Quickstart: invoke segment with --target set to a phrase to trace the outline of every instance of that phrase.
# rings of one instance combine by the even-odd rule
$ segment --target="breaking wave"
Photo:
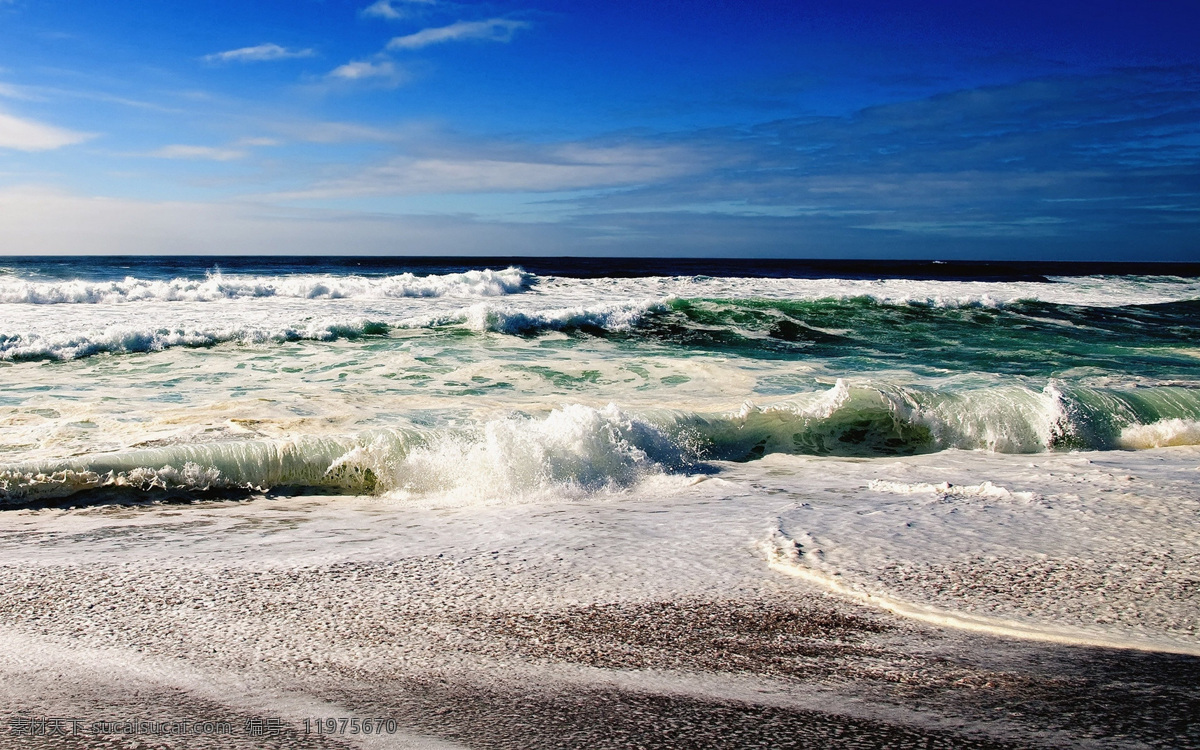
[[[834,354],[856,347],[881,352],[935,351],[940,358],[979,352],[994,361],[998,350],[1051,349],[1073,356],[1106,357],[1102,348],[1159,343],[1173,347],[1200,334],[1200,301],[1190,300],[1153,305],[1097,308],[1021,300],[1002,305],[965,304],[951,305],[914,301],[886,302],[863,296],[853,298],[806,300],[724,299],[657,297],[539,309],[507,303],[485,302],[432,316],[412,318],[404,323],[411,327],[461,325],[475,331],[527,335],[550,331],[638,337],[675,344],[741,350],[755,354],[774,352]]]
[[[513,416],[462,428],[377,430],[353,436],[188,444],[0,468],[0,502],[30,502],[105,487],[199,491],[227,488],[311,487],[337,491],[418,496],[447,493],[470,498],[502,498],[542,492],[573,495],[630,487],[648,476],[705,471],[704,461],[751,461],[772,453],[848,456],[895,456],[956,448],[1028,453],[1059,449],[1105,449],[1200,442],[1200,392],[1171,386],[1122,392],[1049,386],[1041,391],[1012,387],[950,393],[895,387],[852,386],[840,380],[832,388],[763,407],[748,404],[732,413],[650,412],[633,416],[612,405],[599,409],[576,404],[556,409],[543,418]],[[991,496],[1003,491],[993,486],[879,485],[878,491]]]
[[[408,321],[408,327],[428,327],[448,325],[462,325],[476,332],[492,332],[516,335],[534,335],[549,331],[574,331],[587,332],[600,335],[633,331],[647,315],[664,309],[664,302],[651,300],[613,303],[590,306],[579,306],[539,310],[522,310],[515,307],[484,302],[450,313]]]
[[[1200,420],[1192,419],[1169,418],[1146,424],[1133,424],[1122,429],[1119,440],[1120,447],[1128,449],[1142,449],[1186,445],[1200,445]]]
[[[245,441],[183,445],[91,456],[58,462],[0,468],[0,502],[19,503],[66,497],[81,491],[103,488],[158,489],[192,491],[235,488],[261,491],[273,487],[301,487],[360,493],[388,493],[405,496],[451,493],[472,498],[509,497],[549,491],[559,494],[576,495],[631,486],[646,476],[680,470],[688,465],[687,453],[663,429],[611,406],[601,409],[569,404],[543,418],[514,417],[494,420],[469,430],[378,430],[351,437],[305,437],[282,441]]]
[[[296,326],[273,327],[238,325],[208,328],[142,328],[119,325],[77,333],[43,334],[32,333],[0,335],[0,361],[70,360],[104,353],[118,354],[159,351],[175,347],[201,348],[231,342],[250,344],[279,343],[302,340],[327,341],[385,334],[388,330],[387,324],[361,319],[346,321],[312,322]]]
[[[1009,453],[1033,453],[1051,450],[1105,450],[1173,444],[1200,444],[1200,431],[1183,425],[1200,423],[1200,390],[1168,386],[1123,390],[1071,387],[1054,381],[1040,391],[1018,385],[955,391],[884,385],[852,386],[840,379],[830,391],[805,395],[761,408],[747,403],[739,412],[721,416],[680,415],[675,418],[676,429],[691,434],[705,446],[705,457],[729,460],[751,460],[770,453],[854,456],[910,455],[954,448]],[[1169,435],[1157,442],[1145,437],[1136,445],[1134,435]]]
[[[552,331],[727,352],[740,356],[784,358],[853,358],[849,370],[876,369],[902,360],[917,368],[1046,376],[1080,367],[1127,373],[1131,348],[1142,349],[1138,361],[1153,364],[1163,379],[1183,380],[1194,376],[1193,342],[1200,333],[1200,300],[1143,306],[1087,308],[1041,302],[1016,302],[1003,306],[947,307],[909,301],[902,304],[883,303],[867,297],[814,300],[719,299],[654,297],[557,305],[540,290],[515,302],[494,300],[416,305],[359,305],[348,311],[325,306],[286,308],[273,312],[221,309],[218,316],[191,311],[190,319],[213,320],[212,326],[174,320],[160,308],[151,316],[157,325],[96,325],[93,315],[70,320],[51,334],[37,320],[24,324],[25,329],[0,331],[0,360],[69,359],[100,353],[155,351],[175,346],[206,346],[227,341],[282,342],[305,338],[326,340],[387,332],[390,327],[411,329],[455,327],[479,333],[533,336]],[[519,287],[525,272],[509,269],[502,272],[468,272],[482,279],[513,272],[511,290]],[[336,294],[307,278],[303,289],[292,290],[297,294]],[[329,324],[310,320],[337,320],[333,315],[359,316],[346,322]],[[483,281],[478,294],[485,296],[502,293]],[[419,278],[444,286],[449,276]],[[373,285],[402,277],[357,280]],[[467,296],[463,286],[442,294]],[[251,324],[255,314],[276,322]]]
[[[474,270],[458,273],[420,276],[410,273],[380,277],[324,275],[251,276],[211,273],[203,278],[144,279],[130,276],[118,281],[36,281],[0,276],[0,303],[51,304],[108,304],[150,301],[167,302],[205,302],[229,299],[274,297],[312,299],[377,299],[423,297],[492,297],[522,292],[533,283],[534,277],[518,268],[510,267],[502,270]]]

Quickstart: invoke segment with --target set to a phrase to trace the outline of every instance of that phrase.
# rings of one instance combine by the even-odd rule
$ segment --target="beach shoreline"
[[[5,511],[0,548],[1,672],[10,718],[63,715],[87,720],[150,717],[232,722],[233,735],[140,738],[146,747],[839,747],[1050,747],[1083,743],[1097,747],[1189,746],[1200,742],[1186,716],[1193,712],[1200,659],[1191,656],[1022,641],[932,626],[859,603],[771,568],[754,541],[765,531],[761,506],[737,514],[729,503],[740,487],[735,472],[669,493],[516,504],[399,503],[371,497],[276,495],[241,501],[99,505]],[[365,735],[304,733],[304,719],[356,717],[395,720],[395,734]],[[112,733],[71,738],[13,737],[13,747],[132,747],[133,735]],[[247,718],[277,717],[280,733],[265,740],[245,735]],[[1192,449],[1160,449],[1170,456]]]

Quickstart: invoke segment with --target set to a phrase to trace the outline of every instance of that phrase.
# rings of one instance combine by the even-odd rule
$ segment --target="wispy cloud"
[[[265,43],[259,45],[247,47],[206,55],[203,60],[210,63],[270,61],[285,59],[312,57],[316,52],[312,49],[306,49],[292,50],[273,43]]]
[[[459,21],[444,27],[428,28],[409,35],[396,37],[390,40],[387,45],[387,50],[411,50],[445,42],[475,40],[483,41],[510,42],[516,32],[530,26],[529,22],[499,18],[494,18],[482,21]]]
[[[6,114],[0,112],[0,148],[30,152],[51,150],[85,141],[95,136],[91,134],[74,131]]]
[[[687,206],[714,216],[726,213],[731,195],[753,210],[803,209],[805,232],[833,243],[856,244],[869,235],[876,247],[916,247],[921,241],[982,240],[1000,244],[1023,240],[1114,249],[1143,243],[1195,255],[1194,237],[1200,224],[1200,91],[1195,68],[1122,70],[1091,76],[1050,77],[1004,85],[972,88],[862,109],[846,117],[810,117],[768,122],[752,128],[671,135],[673,141],[742,154],[715,169],[617,191],[605,191],[571,200],[586,211],[626,217],[649,209],[665,214]]]
[[[245,137],[238,140],[235,145],[243,147],[272,147],[282,145],[282,143],[279,139],[267,137]]]
[[[395,86],[404,82],[408,77],[407,72],[387,59],[374,62],[368,61],[353,61],[342,65],[329,72],[326,77],[332,81],[349,82],[370,82],[378,85]]]
[[[30,100],[36,98],[27,93],[23,88],[5,83],[0,83],[0,97],[13,99]],[[4,1],[0,0],[0,4]]]
[[[289,120],[271,123],[274,129],[287,137],[303,142],[325,144],[362,143],[386,143],[404,139],[407,135],[402,128],[385,129],[347,122],[328,121],[308,122]]]
[[[363,17],[376,17],[391,20],[398,20],[410,17],[414,13],[410,9],[397,6],[423,6],[428,7],[437,4],[435,0],[378,0],[359,12]]]
[[[230,161],[242,158],[246,155],[245,151],[232,148],[176,144],[166,146],[148,153],[148,156],[159,158],[218,161]]]
[[[514,193],[590,189],[647,183],[680,176],[698,170],[705,162],[699,154],[678,147],[641,145],[602,146],[579,144],[560,144],[530,150],[517,154],[453,153],[418,158],[397,157],[345,178],[321,183],[308,190],[277,197],[296,198],[318,198],[381,195]]]

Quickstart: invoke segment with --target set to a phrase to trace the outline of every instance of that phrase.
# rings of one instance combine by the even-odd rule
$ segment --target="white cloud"
[[[353,61],[337,67],[328,74],[327,78],[339,81],[347,82],[370,81],[391,86],[398,85],[408,78],[406,72],[390,61],[384,60],[379,62],[361,61]]]
[[[518,30],[531,26],[528,22],[497,18],[481,21],[459,21],[448,26],[424,29],[413,34],[393,38],[387,45],[388,50],[401,50],[416,49],[436,44],[452,41],[477,40],[504,42],[509,42]]]
[[[269,147],[278,146],[283,143],[279,140],[274,138],[264,137],[245,137],[238,140],[235,145],[246,147]]]
[[[377,143],[401,140],[408,134],[401,128],[386,129],[345,122],[299,122],[291,120],[273,123],[272,127],[285,136],[298,140],[313,143],[353,143],[372,142]]]
[[[265,43],[260,45],[225,51],[208,55],[203,58],[207,62],[217,63],[226,62],[251,62],[310,57],[316,55],[313,49],[292,50],[273,43]]]
[[[4,83],[0,83],[0,97],[13,99],[30,100],[35,98],[22,89],[11,84]],[[4,1],[0,0],[0,4]]]
[[[377,17],[389,20],[398,20],[411,16],[411,11],[396,7],[398,3],[409,5],[419,5],[430,6],[436,4],[436,0],[376,0],[378,1],[360,11],[361,15],[367,17]]]
[[[0,148],[4,148],[29,152],[50,150],[79,143],[94,137],[93,135],[65,129],[0,113]]]
[[[429,158],[397,158],[347,178],[318,184],[309,190],[274,197],[294,199],[379,195],[408,195],[462,193],[544,192],[608,187],[648,183],[689,173],[704,165],[705,161],[693,152],[674,147],[630,146],[606,147],[566,144],[521,156],[494,158],[467,155]]]
[[[241,158],[246,155],[244,151],[228,148],[176,144],[163,147],[146,155],[159,158],[222,161],[229,161]]]

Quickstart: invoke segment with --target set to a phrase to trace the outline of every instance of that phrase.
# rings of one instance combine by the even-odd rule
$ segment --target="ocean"
[[[701,260],[116,257],[0,259],[0,565],[77,571],[95,566],[168,567],[270,569],[459,555],[500,576],[510,560],[521,596],[546,606],[684,598],[714,591],[798,587],[927,625],[1037,642],[1200,656],[1200,268],[1026,263],[906,263]],[[205,635],[230,644],[244,634]]]

